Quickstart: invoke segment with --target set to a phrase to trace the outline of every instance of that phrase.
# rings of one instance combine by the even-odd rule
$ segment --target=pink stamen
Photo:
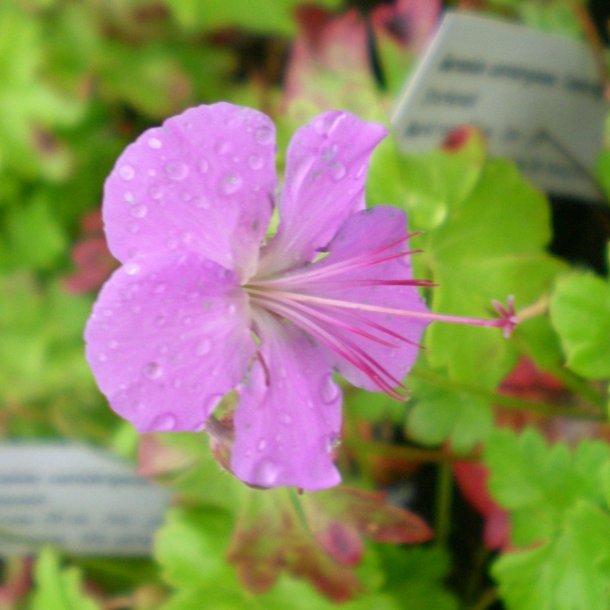
[[[416,311],[359,303],[299,293],[282,291],[273,291],[273,297],[288,301],[296,301],[307,302],[323,306],[357,310],[422,320],[446,322],[450,323],[489,327],[498,327],[504,329],[505,334],[511,332],[517,322],[514,310],[501,308],[497,310],[501,317],[494,319],[484,319]],[[265,291],[249,287],[248,291],[253,294],[265,295]]]
[[[389,378],[396,386],[406,388],[388,372],[362,350],[345,338],[338,338],[319,324],[295,310],[294,303],[287,304],[276,300],[258,296],[253,299],[266,309],[274,312],[292,321],[332,350],[367,376],[385,393],[396,400],[402,401],[406,398],[400,394],[371,367],[372,365]],[[367,359],[371,364],[366,364]],[[346,345],[350,349],[345,349]]]

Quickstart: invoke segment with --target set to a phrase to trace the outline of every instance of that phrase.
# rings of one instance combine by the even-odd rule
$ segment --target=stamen
[[[295,301],[308,302],[323,306],[335,307],[345,309],[352,309],[402,317],[432,321],[438,321],[450,323],[489,327],[498,327],[504,329],[505,335],[509,336],[517,323],[516,314],[510,304],[508,310],[502,307],[496,308],[501,317],[494,319],[486,319],[456,316],[409,310],[359,303],[299,293],[282,291],[272,291],[275,297],[288,301]],[[265,291],[249,287],[247,292],[264,295]]]
[[[288,305],[274,299],[265,298],[265,295],[254,297],[255,302],[266,309],[274,312],[292,321],[305,331],[313,336],[363,373],[385,393],[392,398],[402,402],[406,398],[401,394],[371,367],[377,368],[381,374],[389,378],[396,387],[407,389],[378,363],[362,350],[344,337],[339,339],[321,325],[295,310],[294,303]]]

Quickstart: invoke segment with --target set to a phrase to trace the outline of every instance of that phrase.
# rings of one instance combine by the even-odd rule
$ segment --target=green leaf
[[[566,444],[558,443],[549,447],[546,441],[536,432],[530,429],[519,436],[508,430],[496,430],[488,438],[485,450],[485,461],[491,472],[489,483],[490,490],[501,506],[510,510],[513,527],[512,538],[514,543],[521,546],[542,541],[553,535],[560,529],[565,513],[579,501],[585,499],[601,505],[603,501],[603,468],[610,458],[610,447],[601,442],[584,441],[572,452]]]
[[[296,24],[293,13],[297,6],[301,5],[303,0],[258,0],[254,11],[250,0],[225,0],[219,3],[210,3],[197,0],[165,0],[166,4],[173,10],[177,20],[186,28],[207,30],[230,27],[239,27],[257,32],[291,35],[296,32]],[[341,5],[340,0],[318,0],[313,3],[328,8],[335,8]]]
[[[458,606],[457,598],[445,587],[443,582],[449,570],[450,565],[448,553],[439,547],[412,547],[408,549],[402,549],[390,546],[378,547],[387,582],[385,588],[400,600],[400,607],[404,610],[420,610],[426,608],[437,610],[455,610]]]
[[[499,581],[501,595],[510,610],[538,610],[545,608],[556,610],[607,610],[610,579],[610,515],[587,502],[579,502],[566,513],[562,528],[557,536],[545,544],[532,550],[507,553],[498,560],[493,568],[493,575]]]
[[[41,553],[36,563],[34,572],[35,588],[28,610],[100,610],[100,606],[82,592],[82,580],[80,572],[77,568],[73,567],[62,569],[58,557],[55,552],[48,548],[44,548]]]
[[[543,196],[521,177],[512,163],[494,159],[486,164],[476,186],[464,201],[450,209],[446,221],[423,241],[428,263],[439,286],[432,291],[432,309],[437,312],[474,317],[494,318],[491,304],[494,299],[503,302],[511,295],[515,297],[517,308],[532,304],[547,290],[563,266],[544,251],[550,238],[549,209]],[[431,325],[426,338],[428,360],[434,368],[447,368],[450,378],[494,388],[514,365],[517,353],[514,345],[503,338],[500,332],[485,328],[436,323]],[[526,329],[517,329],[516,334],[528,341]]]
[[[408,385],[413,389],[413,396],[407,416],[407,434],[418,441],[428,445],[437,445],[449,438],[454,450],[459,453],[471,450],[475,444],[487,436],[493,425],[493,415],[489,401],[475,394],[451,387],[450,381],[445,388],[438,385],[438,380],[432,379],[430,383],[418,378],[418,374],[424,375],[422,367],[418,367]]]
[[[66,238],[56,219],[50,198],[45,193],[38,193],[28,204],[19,206],[12,206],[7,215],[6,219],[8,248],[6,255],[1,258],[8,258],[4,262],[14,268],[50,269],[56,264],[58,256],[66,249]]]
[[[551,320],[560,337],[562,345],[567,356],[567,364],[571,369],[587,378],[597,379],[610,377],[610,343],[607,339],[610,334],[610,285],[605,281],[591,274],[574,274],[558,284],[552,298],[551,307]]]

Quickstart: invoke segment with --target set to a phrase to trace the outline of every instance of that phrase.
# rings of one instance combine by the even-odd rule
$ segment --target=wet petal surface
[[[156,253],[186,250],[198,252],[228,268],[238,270],[241,276],[247,276],[255,268],[260,241],[265,234],[272,211],[273,195],[276,184],[275,159],[275,127],[267,116],[255,110],[224,103],[195,107],[167,120],[162,127],[149,129],[124,151],[106,182],[103,209],[107,237],[111,253],[122,262]]]
[[[364,189],[371,152],[387,133],[384,127],[375,123],[367,123],[346,112],[332,111],[321,115],[295,133],[288,150],[284,187],[280,204],[280,222],[277,233],[263,255],[260,275],[279,271],[312,260],[319,249],[325,247],[345,220],[353,213],[364,208]]]
[[[285,324],[265,312],[257,312],[256,317],[262,340],[260,358],[253,366],[248,380],[241,391],[241,399],[234,416],[236,435],[232,458],[232,469],[239,478],[250,484],[262,487],[294,486],[313,491],[339,484],[340,477],[332,458],[340,434],[342,392],[332,379],[330,366],[325,362],[318,349],[307,336],[292,324]]]
[[[116,412],[129,421],[140,431],[198,430],[203,428],[210,413],[225,393],[235,387],[243,377],[255,350],[249,327],[250,321],[246,296],[237,284],[233,273],[195,253],[186,253],[177,258],[155,257],[138,263],[131,262],[118,269],[101,291],[85,332],[87,358],[99,386]]]

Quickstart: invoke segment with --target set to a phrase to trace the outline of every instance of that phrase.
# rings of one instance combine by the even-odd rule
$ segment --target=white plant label
[[[32,552],[44,544],[52,544],[68,552],[80,554],[136,556],[150,554],[153,533],[160,524],[170,499],[169,493],[135,474],[132,466],[99,450],[77,444],[43,443],[2,443],[0,447],[0,554],[5,556]]]
[[[487,135],[491,154],[513,159],[526,176],[545,191],[558,195],[595,200],[600,199],[600,192],[593,175],[595,159],[602,145],[603,129],[608,106],[604,100],[599,76],[591,50],[585,45],[572,40],[506,22],[465,13],[448,12],[445,16],[436,35],[422,57],[395,110],[393,121],[400,147],[405,151],[422,151],[438,146],[452,129],[463,124],[476,125]]]

